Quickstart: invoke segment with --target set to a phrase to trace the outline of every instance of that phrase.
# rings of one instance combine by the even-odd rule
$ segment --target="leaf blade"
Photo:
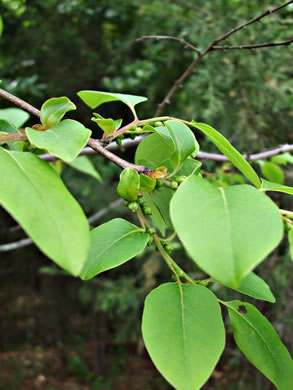
[[[125,220],[117,218],[103,224],[99,226],[91,231],[91,244],[88,256],[80,272],[80,277],[85,280],[89,279],[100,273],[118,266],[129,260],[141,252],[147,244],[149,238],[148,234],[141,231],[141,229]]]
[[[225,137],[216,130],[210,126],[203,123],[198,123],[193,120],[190,124],[204,133],[218,148],[222,153],[226,155],[226,156],[257,188],[261,188],[261,183],[259,178],[254,170],[250,165],[243,157],[229,142]]]
[[[31,144],[41,149],[46,149],[51,154],[67,162],[72,162],[86,145],[91,134],[90,130],[86,128],[80,123],[74,120],[66,119],[46,131],[38,131],[28,127],[26,129],[26,133]]]
[[[196,285],[179,285],[175,283],[166,283],[155,289],[147,296],[143,313],[142,328],[143,338],[147,349],[154,363],[163,376],[177,389],[184,390],[190,390],[199,389],[206,381],[212,372],[223,350],[225,342],[225,332],[218,302],[216,298],[211,291],[204,287]],[[213,330],[207,324],[214,323]]]
[[[57,98],[53,98],[49,99],[42,105],[40,113],[40,118],[43,125],[48,129],[57,125],[68,111],[75,110],[76,106],[66,97],[59,97]]]
[[[254,306],[248,303],[239,301],[232,301],[223,303],[227,306],[232,326],[234,337],[237,344],[240,349],[251,362],[269,379],[277,386],[279,390],[286,390],[293,387],[293,362],[289,353],[270,323]]]
[[[68,191],[59,177],[49,165],[31,153],[13,152],[0,148],[0,203],[24,229],[42,251],[60,266],[73,274],[77,275],[87,255],[89,244],[89,229],[87,220],[80,207]]]

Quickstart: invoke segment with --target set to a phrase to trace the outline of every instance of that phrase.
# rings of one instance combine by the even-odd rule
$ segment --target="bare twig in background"
[[[268,43],[252,45],[234,46],[218,46],[219,43],[223,41],[228,39],[231,35],[247,27],[252,24],[260,21],[265,17],[270,15],[293,3],[293,1],[291,0],[271,10],[268,10],[256,17],[236,27],[217,38],[210,43],[205,50],[201,52],[194,46],[190,44],[184,40],[183,44],[191,48],[197,52],[198,56],[188,67],[184,72],[175,82],[162,101],[159,105],[155,113],[155,116],[159,116],[162,112],[166,105],[170,103],[170,100],[173,95],[182,84],[188,76],[192,73],[194,69],[205,56],[210,52],[214,50],[224,50],[249,49],[253,49],[265,47],[278,46],[282,45],[287,46],[291,44],[292,38],[284,42],[276,43]],[[182,40],[180,38],[165,36],[152,36],[156,39],[163,39],[163,37],[167,37],[164,39],[172,39],[180,41]],[[151,37],[150,36],[146,36],[136,39],[141,40]]]
[[[92,224],[100,219],[108,213],[111,209],[115,209],[123,204],[124,200],[120,198],[118,198],[108,205],[107,207],[103,208],[88,218],[88,223]],[[0,245],[0,252],[6,252],[22,248],[29,245],[33,244],[33,241],[29,238],[25,238],[18,241],[10,243]],[[17,228],[21,228],[18,225]]]
[[[186,47],[188,47],[195,51],[198,55],[201,55],[201,53],[199,49],[182,38],[175,37],[171,36],[159,35],[149,35],[147,36],[143,36],[141,37],[136,39],[136,41],[141,41],[147,39],[151,39],[162,40],[162,39],[179,41],[182,44]]]
[[[271,42],[259,44],[244,45],[238,46],[212,46],[214,47],[210,50],[237,50],[248,49],[252,50],[253,49],[269,47],[282,46],[288,46],[293,42],[293,38],[290,39],[282,42]]]

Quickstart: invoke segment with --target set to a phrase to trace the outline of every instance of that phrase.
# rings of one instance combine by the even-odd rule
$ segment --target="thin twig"
[[[214,50],[223,50],[221,49],[213,49],[221,42],[228,39],[231,35],[247,27],[252,24],[260,21],[265,17],[272,14],[293,3],[293,0],[291,0],[282,5],[271,10],[268,10],[256,17],[236,27],[217,38],[210,43],[204,51],[199,54],[197,58],[193,61],[179,78],[175,81],[173,85],[164,98],[161,103],[158,104],[158,107],[155,113],[155,116],[159,116],[167,104],[170,104],[170,100],[173,95],[182,84],[188,76],[192,73],[195,68],[206,55],[210,52]],[[286,43],[287,46],[291,43]],[[262,47],[268,47],[267,46]]]
[[[107,207],[103,208],[88,218],[88,223],[92,224],[100,219],[107,214],[110,210],[118,207],[123,204],[124,200],[120,198],[119,198],[110,203]],[[18,241],[10,243],[0,245],[0,252],[5,252],[14,250],[33,244],[33,241],[29,238],[25,238]]]
[[[108,150],[107,150],[102,146],[98,140],[90,138],[88,142],[88,146],[95,150],[106,158],[111,161],[118,166],[123,169],[128,168],[134,168],[137,172],[145,174],[152,171],[151,170],[144,166],[133,164],[128,162],[117,156]]]
[[[244,45],[238,46],[213,46],[211,50],[237,50],[248,49],[252,50],[253,49],[269,47],[282,46],[289,46],[293,41],[293,39],[289,39],[289,40],[281,42],[271,42],[259,44]]]
[[[137,42],[142,41],[146,39],[153,39],[160,40],[164,39],[169,40],[173,40],[178,41],[186,47],[189,47],[199,55],[201,54],[200,50],[196,47],[188,42],[182,38],[174,37],[174,36],[156,35],[150,35],[146,36],[143,36],[139,38],[136,39]]]
[[[0,97],[10,102],[24,110],[35,116],[39,118],[40,116],[40,111],[28,103],[19,98],[0,88]]]

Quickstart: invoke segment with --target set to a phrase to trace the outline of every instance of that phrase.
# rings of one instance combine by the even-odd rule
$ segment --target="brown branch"
[[[199,56],[201,53],[199,49],[182,38],[175,37],[171,36],[157,35],[150,35],[148,36],[143,36],[139,38],[136,39],[137,42],[142,41],[146,39],[150,39],[163,40],[161,39],[173,40],[178,41],[186,47],[188,47],[195,51]]]
[[[106,148],[102,146],[98,140],[90,138],[88,142],[89,148],[85,148],[79,155],[84,155],[93,154],[93,150],[102,155],[123,169],[130,167],[134,168],[140,173],[146,174],[151,171],[146,167],[130,163],[113,154],[110,150],[115,150],[118,148],[117,144],[113,143],[107,146]],[[39,117],[40,111],[26,102],[5,91],[0,88],[0,97],[4,97],[15,105],[24,109],[36,116]],[[243,155],[244,158],[250,161],[267,158],[281,153],[293,151],[293,145],[284,145],[277,148],[267,151],[247,156]],[[221,154],[209,153],[202,151],[198,153],[197,158],[202,159],[207,159],[217,161],[229,161],[227,157]],[[135,146],[143,139],[143,135],[134,140],[129,140],[127,139],[123,141],[122,147]],[[52,161],[56,159],[56,157],[49,154],[41,155],[39,157],[47,161]],[[11,134],[11,136],[24,138],[26,135]]]
[[[40,118],[40,111],[28,103],[19,98],[0,88],[0,97],[8,101],[9,101],[20,108],[37,117]]]
[[[117,156],[108,150],[103,147],[98,140],[90,138],[88,142],[88,146],[90,147],[118,166],[123,169],[128,168],[134,168],[137,172],[145,174],[152,171],[151,170],[144,166],[133,164],[128,162]]]
[[[173,85],[164,98],[161,103],[158,104],[158,107],[155,113],[155,116],[159,116],[162,112],[166,105],[170,103],[170,100],[173,95],[182,84],[188,76],[192,73],[194,69],[199,63],[202,59],[204,57],[210,52],[214,50],[224,50],[222,49],[214,49],[218,44],[224,40],[226,40],[233,34],[247,27],[252,24],[260,21],[265,17],[272,14],[293,3],[293,0],[291,0],[282,5],[271,10],[268,10],[256,17],[236,27],[217,38],[210,43],[204,51],[199,54],[198,58],[192,62],[189,66],[179,78],[175,81]],[[287,43],[283,45],[288,45],[291,43]],[[268,47],[267,46],[262,47]]]
[[[128,162],[119,157],[107,150],[101,145],[99,141],[94,139],[90,138],[88,142],[88,146],[89,146],[100,154],[114,163],[123,169],[130,167],[136,169],[140,173],[146,174],[151,171],[147,167],[134,164]],[[18,98],[2,89],[0,89],[0,97],[1,97],[9,101],[15,105],[25,110],[30,113],[39,118],[40,116],[40,111],[23,100]],[[20,139],[27,139],[26,135],[12,134],[13,139],[23,137]]]
[[[235,46],[213,46],[211,50],[233,50],[252,49],[263,48],[267,47],[284,46],[288,46],[293,42],[293,38],[290,39],[282,42],[273,42],[258,44],[247,45]]]

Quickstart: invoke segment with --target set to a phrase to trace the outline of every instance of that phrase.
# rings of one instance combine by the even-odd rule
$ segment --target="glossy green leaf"
[[[107,102],[116,101],[120,101],[127,105],[130,108],[136,118],[134,106],[138,104],[147,100],[147,98],[145,97],[125,94],[113,93],[104,92],[88,90],[84,90],[77,93],[78,96],[92,109],[96,108],[102,104]]]
[[[285,186],[281,184],[275,183],[270,182],[263,179],[261,179],[262,181],[262,186],[260,189],[260,191],[274,191],[286,193],[292,195],[293,195],[293,187]]]
[[[52,98],[48,100],[42,105],[40,114],[40,118],[43,125],[48,129],[57,125],[68,111],[75,110],[76,106],[66,97],[60,97],[58,98]]]
[[[283,225],[279,210],[272,200],[251,186],[247,185],[239,185],[223,188],[218,188],[200,177],[193,175],[186,179],[179,187],[171,201],[170,208],[171,219],[181,241],[191,257],[199,267],[223,284],[233,288],[238,288],[242,279],[278,245],[283,235]]]
[[[36,244],[45,254],[59,265],[74,275],[78,274],[85,259],[86,259],[89,246],[89,229],[87,220],[81,208],[65,187],[59,176],[47,163],[31,153],[13,152],[0,148],[0,203],[23,228]]]
[[[143,197],[145,201],[146,206],[151,208],[152,212],[153,213],[149,216],[155,226],[159,229],[162,235],[165,236],[166,230],[166,224],[165,220],[163,216],[153,201],[153,195],[154,193],[143,192]]]
[[[16,134],[20,134],[21,132],[13,125],[7,121],[5,120],[0,119],[0,131],[2,132]]]
[[[45,149],[51,154],[67,162],[73,161],[85,146],[91,134],[91,131],[83,126],[79,121],[69,120],[64,120],[53,127],[45,131],[38,131],[31,128],[26,128],[26,133],[31,144],[41,149]]]
[[[142,332],[144,341],[149,354],[156,367],[170,384],[178,390],[197,390],[207,381],[222,353],[225,343],[225,332],[220,309],[217,299],[211,291],[204,287],[196,285],[179,285],[175,283],[168,283],[162,285],[151,292],[146,298],[142,322]]]
[[[293,229],[291,229],[290,231],[289,229],[288,236],[289,243],[290,249],[290,254],[292,262],[293,260]]]
[[[1,38],[3,31],[3,21],[1,15],[0,16],[0,38]]]
[[[89,279],[100,273],[118,266],[124,263],[142,252],[147,244],[149,237],[147,233],[142,232],[138,226],[134,225],[123,219],[117,218],[101,225],[91,231],[91,244],[88,257],[80,273],[80,277],[83,279]]]
[[[165,123],[175,147],[175,149],[171,156],[171,162],[173,166],[173,174],[177,172],[181,168],[187,157],[194,153],[198,154],[199,146],[192,131],[184,124],[176,120],[169,120],[165,122]]]
[[[276,164],[272,162],[263,162],[265,163],[261,164],[261,171],[263,176],[270,181],[274,183],[283,184],[285,177],[284,173],[280,167]]]
[[[170,160],[171,156],[174,151],[174,145],[172,141],[164,137],[159,134],[155,133],[147,136],[141,141],[136,150],[135,157],[135,163],[138,164],[143,165],[153,170],[161,166],[167,166],[168,172],[172,172],[173,168]]]
[[[195,158],[188,157],[181,168],[180,169],[176,174],[176,176],[189,176],[193,174],[198,174],[200,171],[202,164],[200,161],[193,159]]]
[[[286,390],[293,389],[293,362],[289,353],[271,324],[252,304],[239,301],[224,302],[228,309],[234,336],[236,342],[239,348],[252,363],[280,390]]]
[[[275,302],[275,298],[271,291],[269,286],[265,281],[255,274],[256,273],[251,272],[243,279],[242,279],[239,287],[233,289],[241,293],[257,299],[263,300],[274,303]]]
[[[30,116],[27,112],[22,110],[18,108],[7,108],[5,109],[0,109],[0,119],[7,121],[17,128],[18,128],[22,127],[24,123],[28,120]]]
[[[103,181],[101,176],[94,166],[90,159],[86,156],[79,156],[72,161],[67,164],[71,166],[71,167],[79,171],[91,176],[95,178],[99,181],[101,182]]]
[[[225,137],[216,130],[210,126],[203,123],[198,123],[193,121],[189,124],[203,132],[234,165],[258,188],[262,185],[259,178],[254,170],[250,165],[243,157],[229,142]]]
[[[170,210],[169,212],[171,198],[172,198],[174,194],[174,190],[171,189],[166,187],[160,187],[160,188],[152,193],[152,200],[154,204],[157,208],[163,218],[165,224],[167,228],[172,228],[172,224],[170,218]]]
[[[120,127],[122,122],[122,119],[114,120],[112,118],[108,118],[106,119],[97,114],[93,113],[97,116],[96,118],[92,118],[91,120],[99,125],[99,126],[106,134],[108,136],[110,135]]]
[[[288,152],[275,156],[271,157],[271,161],[278,164],[287,165],[287,163],[293,164],[293,156],[289,153]]]
[[[144,192],[152,192],[156,186],[156,180],[153,179],[146,175],[142,174],[140,174],[140,190]]]

